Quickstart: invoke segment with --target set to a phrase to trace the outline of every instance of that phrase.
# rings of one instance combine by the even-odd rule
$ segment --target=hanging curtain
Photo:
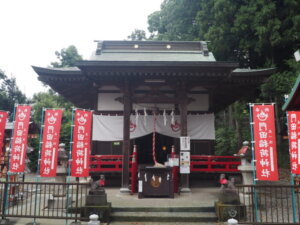
[[[94,115],[93,120],[93,141],[123,141],[123,116],[114,116]],[[188,115],[187,119],[188,121],[187,128],[188,126],[188,134],[192,140],[215,140],[214,114],[202,114],[200,115]],[[146,124],[144,120],[136,120],[135,115],[132,114],[130,124],[130,138],[132,139],[144,136],[149,134],[153,132],[153,119],[152,115],[146,116]],[[167,120],[166,127],[164,124],[164,119],[163,115],[157,115],[157,122],[156,127],[157,133],[172,137],[179,138],[180,136],[180,116],[174,116],[174,124],[171,124],[171,120]]]

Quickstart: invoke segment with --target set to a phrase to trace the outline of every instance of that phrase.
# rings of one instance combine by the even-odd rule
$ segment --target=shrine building
[[[33,66],[39,80],[45,83],[79,108],[90,109],[94,110],[92,154],[97,155],[123,155],[122,180],[122,188],[128,188],[129,182],[129,158],[134,145],[138,146],[138,164],[153,164],[153,146],[154,144],[157,161],[162,164],[166,161],[173,145],[178,154],[180,150],[179,136],[189,136],[191,140],[190,155],[214,155],[215,130],[214,125],[214,114],[244,96],[254,95],[258,87],[262,83],[273,73],[275,69],[239,69],[237,62],[226,62],[216,61],[212,53],[208,51],[206,42],[127,41],[98,41],[97,46],[90,59],[76,62],[76,67],[68,68],[45,68]],[[181,187],[189,189],[189,174],[181,174]],[[152,133],[156,134],[154,139]]]

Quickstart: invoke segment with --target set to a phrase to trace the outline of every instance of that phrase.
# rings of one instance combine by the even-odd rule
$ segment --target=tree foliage
[[[175,41],[180,40],[187,41],[204,40],[209,41],[209,47],[219,61],[239,61],[240,67],[249,68],[256,68],[277,67],[277,73],[270,77],[269,81],[261,86],[261,96],[249,96],[248,100],[266,102],[277,102],[277,118],[282,124],[278,123],[278,132],[282,130],[284,119],[278,119],[285,115],[280,109],[283,102],[283,95],[290,92],[293,83],[300,72],[299,63],[295,62],[293,58],[293,53],[299,48],[300,40],[300,1],[296,0],[212,0],[200,0],[196,1],[190,0],[165,0],[161,5],[161,9],[148,16],[148,29],[151,33],[153,39]],[[235,144],[237,149],[243,139],[249,137],[249,126],[244,123],[246,115],[243,111],[248,111],[244,104],[248,101],[241,101],[234,104],[217,115],[216,149],[220,154],[231,153],[228,149],[224,151],[229,145],[231,150]],[[246,125],[247,131],[243,131]]]
[[[277,66],[290,58],[297,47],[299,43],[300,33],[300,3],[296,0],[271,0],[267,1],[261,0],[210,0],[212,1],[202,0],[197,1],[189,0],[165,0],[161,5],[161,10],[155,12],[148,16],[149,30],[156,39],[161,40],[206,40],[211,42],[210,48],[214,53],[218,60],[238,60],[242,66],[250,66],[254,68],[273,65]]]
[[[60,134],[60,138],[59,143],[66,143],[66,149],[69,149],[70,135],[71,124],[72,116],[72,109],[73,105],[62,97],[50,89],[48,92],[41,92],[34,95],[32,99],[33,103],[32,108],[34,112],[32,118],[34,123],[41,126],[42,120],[43,110],[49,108],[58,108],[63,109],[63,114],[61,127]],[[37,139],[33,140],[33,139],[29,141],[30,146],[35,150],[28,154],[28,158],[30,159],[29,168],[33,171],[37,171],[37,162],[38,156],[39,144]]]
[[[77,48],[73,45],[68,46],[70,47],[65,48],[60,51],[56,51],[55,54],[57,56],[58,62],[51,62],[51,65],[56,68],[72,67],[76,65],[74,64],[78,61],[82,60],[82,56],[78,54]]]
[[[161,5],[161,10],[155,12],[148,16],[148,29],[152,34],[153,38],[160,40],[167,40],[171,41],[182,40],[184,41],[189,40],[199,40],[197,29],[195,25],[195,20],[197,13],[201,8],[199,1],[189,0],[165,0]]]
[[[58,108],[63,109],[63,114],[60,133],[60,138],[59,143],[66,143],[66,150],[69,150],[70,146],[71,129],[72,119],[72,112],[73,104],[66,100],[66,99],[50,89],[48,92],[41,92],[34,95],[32,99],[33,105],[33,120],[36,124],[41,125],[42,121],[43,109],[52,108]],[[60,61],[56,62],[52,62],[51,65],[57,68],[66,67],[70,67],[74,66],[76,61],[83,59],[78,53],[76,47],[71,45],[67,48],[55,53]],[[30,145],[35,149],[27,155],[30,160],[29,167],[32,171],[37,171],[37,165],[39,145],[37,140],[29,140]]]
[[[147,39],[146,34],[147,33],[143,30],[137,29],[135,29],[127,38],[133,41],[142,41]]]
[[[14,77],[8,78],[6,74],[2,71],[0,69],[0,109],[6,111],[13,112],[15,104],[23,104],[27,102],[26,96],[21,92],[16,83],[16,79]]]

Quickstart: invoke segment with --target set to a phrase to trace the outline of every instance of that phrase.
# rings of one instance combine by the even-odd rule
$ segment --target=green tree
[[[210,41],[210,48],[214,53],[218,60],[237,60],[244,66],[255,68],[273,65],[281,69],[286,69],[285,60],[289,59],[298,47],[300,35],[300,2],[296,0],[271,0],[267,1],[261,0],[210,0],[212,1],[202,0],[197,1],[189,0],[165,0],[161,5],[161,10],[155,12],[148,16],[149,31],[153,34],[155,39],[162,40],[206,40]]]
[[[197,29],[195,25],[195,18],[197,14],[201,7],[199,1],[189,0],[165,0],[161,5],[161,10],[155,12],[148,16],[148,29],[151,34],[152,39],[165,40],[173,41],[180,40],[186,41],[189,40],[199,40]]]
[[[280,110],[283,103],[283,94],[289,93],[295,79],[299,72],[299,64],[292,60],[293,52],[299,48],[300,38],[300,1],[296,0],[209,0],[190,1],[178,0],[165,0],[161,5],[161,9],[148,16],[148,29],[152,33],[153,39],[162,40],[182,40],[186,41],[199,40],[205,40],[209,41],[209,47],[219,61],[238,61],[241,67],[261,68],[270,67],[276,67],[278,72],[271,77],[267,83],[263,85],[261,89],[262,93],[260,96],[251,96],[250,101],[273,102],[277,102],[277,121],[282,122],[277,124],[280,132],[285,120],[283,119],[284,113]],[[219,117],[232,123],[222,122],[222,119],[218,120],[216,125],[217,129],[217,138],[223,136],[219,134],[230,135],[231,139],[238,140],[230,142],[239,145],[241,140],[247,137],[244,133],[242,124],[246,115],[242,113],[245,110],[240,110],[245,102],[242,101],[231,106],[220,113]],[[230,143],[225,145],[224,141],[226,139],[224,135],[224,140],[217,140],[217,149],[222,147],[233,146]],[[224,119],[224,111],[226,116]]]
[[[68,46],[70,47],[65,48],[60,51],[56,51],[55,54],[57,57],[59,61],[60,62],[51,62],[51,65],[56,68],[72,67],[76,65],[74,64],[78,61],[82,60],[82,56],[78,54],[77,48],[73,45]]]
[[[60,135],[60,143],[66,143],[66,149],[68,150],[70,146],[69,144],[70,140],[70,132],[72,120],[72,109],[73,105],[62,97],[50,89],[48,92],[41,92],[34,95],[32,99],[33,104],[32,108],[34,113],[33,116],[33,122],[41,126],[42,119],[43,109],[52,108],[59,108],[64,110],[63,113],[61,128]],[[30,160],[29,167],[32,171],[37,171],[37,164],[39,145],[37,139],[32,139],[28,141],[30,145],[35,150],[28,154]]]
[[[137,29],[135,29],[127,38],[133,41],[142,41],[147,39],[146,34],[147,33],[143,30]]]
[[[41,92],[34,95],[32,99],[34,112],[33,116],[33,120],[36,124],[41,125],[42,119],[42,115],[43,109],[50,108],[60,108],[64,109],[63,114],[60,135],[60,143],[66,143],[66,150],[69,150],[70,146],[71,129],[72,119],[72,110],[73,104],[69,102],[51,89],[47,92]],[[57,62],[52,62],[51,65],[56,68],[69,67],[75,66],[76,61],[83,59],[78,53],[77,48],[72,45],[67,48],[62,49],[60,52],[56,51],[55,53],[59,61]],[[30,160],[29,167],[32,171],[37,171],[37,165],[39,145],[37,140],[30,140],[29,142],[34,151],[28,154]]]
[[[8,78],[6,74],[2,71],[0,69],[0,109],[3,110],[13,112],[15,104],[19,103],[20,104],[28,103],[27,102],[26,96],[21,92],[16,83],[16,79],[14,77]]]

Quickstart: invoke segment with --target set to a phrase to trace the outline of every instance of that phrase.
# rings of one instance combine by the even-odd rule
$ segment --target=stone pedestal
[[[59,172],[57,172],[57,176],[55,178],[55,183],[66,183],[66,173],[61,172],[64,171],[66,172],[66,169],[64,168],[59,168],[59,166],[58,165],[57,171],[61,171]],[[62,185],[56,186],[59,187],[54,190],[53,191],[53,197],[65,197],[67,192],[66,190],[67,186],[60,184]]]
[[[72,203],[72,198],[69,196],[67,196],[67,185],[63,185],[66,184],[66,179],[68,174],[67,171],[67,165],[68,157],[65,151],[65,146],[62,142],[59,146],[58,157],[58,163],[56,171],[55,183],[61,183],[55,187],[52,194],[52,195],[48,200],[48,209],[65,209],[69,207]]]
[[[80,177],[79,179],[79,183],[89,183],[88,177]]]
[[[120,193],[125,194],[130,194],[131,192],[129,188],[125,187],[121,188],[120,189]]]
[[[72,203],[72,198],[69,196],[59,197],[53,196],[48,199],[48,209],[67,209]]]
[[[89,218],[90,215],[95,214],[99,216],[99,220],[102,222],[108,223],[110,220],[111,207],[111,203],[107,202],[107,196],[105,192],[104,188],[99,188],[96,190],[90,190],[88,196],[86,196],[86,202],[85,206],[81,208],[81,217],[88,218]]]
[[[245,159],[247,158],[242,157],[241,160],[241,164],[242,165],[238,166],[238,168],[241,172],[243,179],[243,184],[246,185],[253,185],[253,168],[251,164]]]
[[[221,202],[215,202],[215,207],[217,216],[219,221],[226,221],[231,218],[237,219],[238,221],[246,218],[246,206],[243,204],[233,205],[235,204],[225,204]]]
[[[241,161],[241,165],[237,167],[241,172],[243,180],[243,184],[246,185],[253,185],[253,168],[251,164],[245,159],[247,158],[242,158]],[[241,192],[239,195],[240,199],[242,199],[244,204],[248,206],[252,204],[251,201],[251,196],[249,192],[251,191],[251,190],[250,186],[249,188],[245,187],[244,192]]]

